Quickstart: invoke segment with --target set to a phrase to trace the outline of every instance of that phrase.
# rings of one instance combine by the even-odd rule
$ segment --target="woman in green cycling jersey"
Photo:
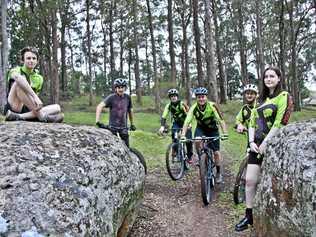
[[[248,226],[253,224],[253,218],[252,214],[253,202],[261,169],[261,164],[263,160],[263,155],[265,154],[267,142],[275,135],[280,128],[288,123],[289,117],[292,110],[292,101],[288,92],[282,91],[281,87],[283,78],[280,69],[276,67],[270,66],[263,71],[263,85],[261,93],[260,92],[259,102],[255,109],[252,110],[248,133],[249,133],[249,141],[250,149],[246,177],[246,212],[245,216],[235,227],[235,231],[242,231],[248,228]]]

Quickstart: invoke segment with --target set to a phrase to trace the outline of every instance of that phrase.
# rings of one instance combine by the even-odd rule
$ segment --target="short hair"
[[[24,56],[26,52],[31,52],[35,54],[38,60],[39,56],[38,49],[34,47],[28,46],[27,46],[25,47],[24,48],[20,50],[20,56],[22,63],[24,60]]]

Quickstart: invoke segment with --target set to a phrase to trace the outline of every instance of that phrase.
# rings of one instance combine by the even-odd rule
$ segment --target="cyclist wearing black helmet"
[[[200,87],[195,89],[195,94],[198,101],[190,108],[183,126],[182,135],[183,136],[187,130],[189,125],[193,119],[193,117],[197,120],[197,125],[195,131],[194,137],[200,137],[204,136],[211,137],[219,135],[218,124],[219,124],[223,132],[223,136],[227,138],[227,130],[226,125],[218,108],[215,103],[211,102],[207,100],[208,91],[205,87]],[[222,183],[221,167],[222,159],[220,153],[220,143],[218,139],[213,142],[213,147],[215,148],[214,152],[214,156],[216,164],[216,168],[217,172],[216,177],[216,183]],[[197,147],[201,147],[199,143],[197,143]]]
[[[169,113],[170,113],[173,121],[172,126],[172,133],[171,135],[174,142],[176,141],[175,133],[181,130],[187,114],[189,108],[183,101],[179,100],[179,93],[177,89],[173,88],[168,90],[168,96],[170,100],[170,101],[165,107],[162,115],[161,122],[161,126],[159,130],[160,135],[161,134],[165,131],[166,125],[166,121]],[[189,161],[191,161],[192,151],[192,146],[189,142],[187,146]],[[187,135],[187,138],[191,138],[191,130],[189,130],[186,135]]]
[[[96,109],[96,125],[101,128],[108,128],[104,124],[100,122],[100,118],[101,114],[103,108],[109,108],[110,112],[109,117],[109,129],[115,136],[118,132],[121,138],[129,148],[129,139],[127,121],[127,116],[129,117],[130,123],[130,128],[133,132],[136,128],[133,124],[133,119],[132,104],[131,97],[127,94],[125,92],[127,85],[127,81],[122,78],[118,78],[113,82],[115,92],[107,97],[101,102],[99,104]]]

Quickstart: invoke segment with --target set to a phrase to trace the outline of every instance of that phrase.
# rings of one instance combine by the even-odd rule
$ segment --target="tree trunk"
[[[284,0],[279,0],[278,4],[279,10],[279,45],[280,49],[279,60],[279,67],[283,75],[285,75],[285,64],[286,60],[285,51],[285,28],[284,21],[285,23],[284,14]],[[288,88],[288,86],[286,80],[283,80],[282,87],[283,89],[287,90]],[[287,79],[288,81],[288,78]]]
[[[107,37],[106,39],[107,34],[106,27],[106,23],[104,19],[102,19],[101,24],[102,31],[103,35],[103,46],[102,44],[103,48],[103,70],[104,80],[107,81],[107,51],[108,53],[107,48]],[[104,83],[105,87],[107,87],[107,83]],[[106,91],[106,88],[104,88],[104,91]]]
[[[129,48],[128,55],[129,55],[128,60],[128,75],[129,91],[130,95],[132,95],[131,78],[132,80],[131,75],[131,71],[132,55],[132,50],[133,49]]]
[[[151,39],[151,45],[153,61],[153,70],[154,68],[153,77],[154,81],[155,85],[154,84],[155,102],[155,109],[160,115],[161,110],[160,99],[160,92],[159,79],[157,73],[157,66],[156,51],[156,47],[154,33],[153,23],[151,11],[150,2],[149,0],[146,0],[147,6],[148,15],[149,27]]]
[[[133,5],[132,9],[133,13],[133,30],[134,36],[133,34],[134,40],[135,59],[134,70],[135,75],[136,87],[137,102],[140,106],[142,103],[142,92],[139,69],[139,60],[138,47],[139,43],[138,38],[138,34],[137,23],[138,25],[137,16],[137,1],[135,0],[133,0]]]
[[[59,85],[58,66],[58,59],[57,54],[59,43],[58,45],[57,26],[58,21],[57,18],[57,5],[56,7],[52,9],[51,15],[52,33],[52,60],[51,79],[52,85],[51,89],[52,97],[52,103],[55,104],[59,104]]]
[[[245,49],[246,38],[244,35],[244,27],[245,21],[244,23],[243,16],[242,1],[240,0],[234,0],[233,5],[235,9],[236,13],[237,22],[237,26],[236,28],[238,37],[238,42],[240,57],[241,74],[243,86],[244,85],[249,83],[247,69],[247,59]]]
[[[121,9],[120,14],[120,18],[121,22],[120,29],[120,75],[123,76],[123,65],[124,61],[123,57],[124,49],[124,25],[123,12]]]
[[[261,77],[264,70],[264,60],[263,49],[262,30],[262,26],[261,9],[262,9],[260,1],[255,1],[256,22],[256,26],[257,42],[256,40],[257,48],[257,59],[258,75],[258,79]],[[259,81],[261,81],[260,79]]]
[[[112,0],[111,1],[111,3],[109,11],[109,29],[110,47],[110,72],[112,85],[113,85],[114,77],[115,67],[115,63],[114,46],[114,40],[113,33],[114,35],[113,26],[114,17],[113,19],[113,13],[115,6],[115,2]]]
[[[174,87],[175,85],[176,87],[176,71],[175,56],[174,45],[173,26],[173,20],[172,5],[173,1],[172,0],[168,0],[168,32],[169,50],[170,58],[171,70],[170,79]]]
[[[8,46],[7,25],[7,0],[2,0],[1,3],[1,13],[0,17],[1,17],[0,21],[1,25],[1,32],[0,39],[2,43],[1,45],[0,43],[0,111],[2,111],[5,105],[6,101],[6,84],[5,82],[6,78],[5,78],[7,70],[8,64]]]
[[[211,8],[210,4],[210,0],[204,0],[205,8],[205,36],[206,54],[207,74],[206,79],[206,83],[209,90],[209,99],[215,102],[218,102],[218,94],[217,87],[216,72],[214,54],[214,37],[212,29],[211,13],[210,8]]]
[[[227,93],[226,84],[227,84],[225,71],[224,68],[223,57],[221,47],[220,37],[219,30],[218,22],[217,9],[216,1],[214,0],[212,0],[213,11],[213,15],[215,30],[215,34],[216,50],[218,62],[219,74],[219,86],[220,90],[219,97],[219,102],[225,104],[227,99]]]
[[[87,43],[87,50],[88,64],[88,68],[89,86],[89,105],[90,107],[93,103],[93,86],[92,73],[92,69],[91,50],[91,41],[90,22],[90,7],[91,2],[88,0],[86,0],[86,25]]]
[[[190,12],[187,17],[186,14],[186,2],[185,0],[181,0],[181,4],[182,8],[180,9],[181,23],[182,32],[181,51],[182,49],[181,56],[181,70],[182,70],[181,74],[182,80],[182,85],[184,89],[185,87],[185,96],[186,102],[189,106],[191,103],[191,82],[189,72],[189,66],[188,59],[189,61],[188,50],[188,45],[187,28],[190,22],[191,14],[191,9],[189,6]]]
[[[290,71],[291,79],[292,95],[294,99],[294,109],[295,111],[299,111],[301,110],[300,101],[300,94],[297,77],[297,63],[296,58],[297,60],[296,46],[295,29],[293,11],[294,13],[293,1],[291,1],[287,4],[289,4],[289,10],[288,8],[289,14],[290,31],[291,53],[291,60]]]
[[[198,76],[197,74],[198,84],[200,86],[204,86],[204,79],[202,62],[201,49],[200,35],[200,31],[198,23],[198,0],[192,0],[193,16],[193,30],[195,43],[196,53],[197,66],[197,70]]]

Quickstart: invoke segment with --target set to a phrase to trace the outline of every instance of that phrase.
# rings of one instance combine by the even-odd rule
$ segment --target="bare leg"
[[[246,182],[246,207],[248,208],[252,208],[253,206],[253,201],[255,196],[257,184],[258,182],[261,169],[259,165],[253,164],[249,164],[247,165]]]

